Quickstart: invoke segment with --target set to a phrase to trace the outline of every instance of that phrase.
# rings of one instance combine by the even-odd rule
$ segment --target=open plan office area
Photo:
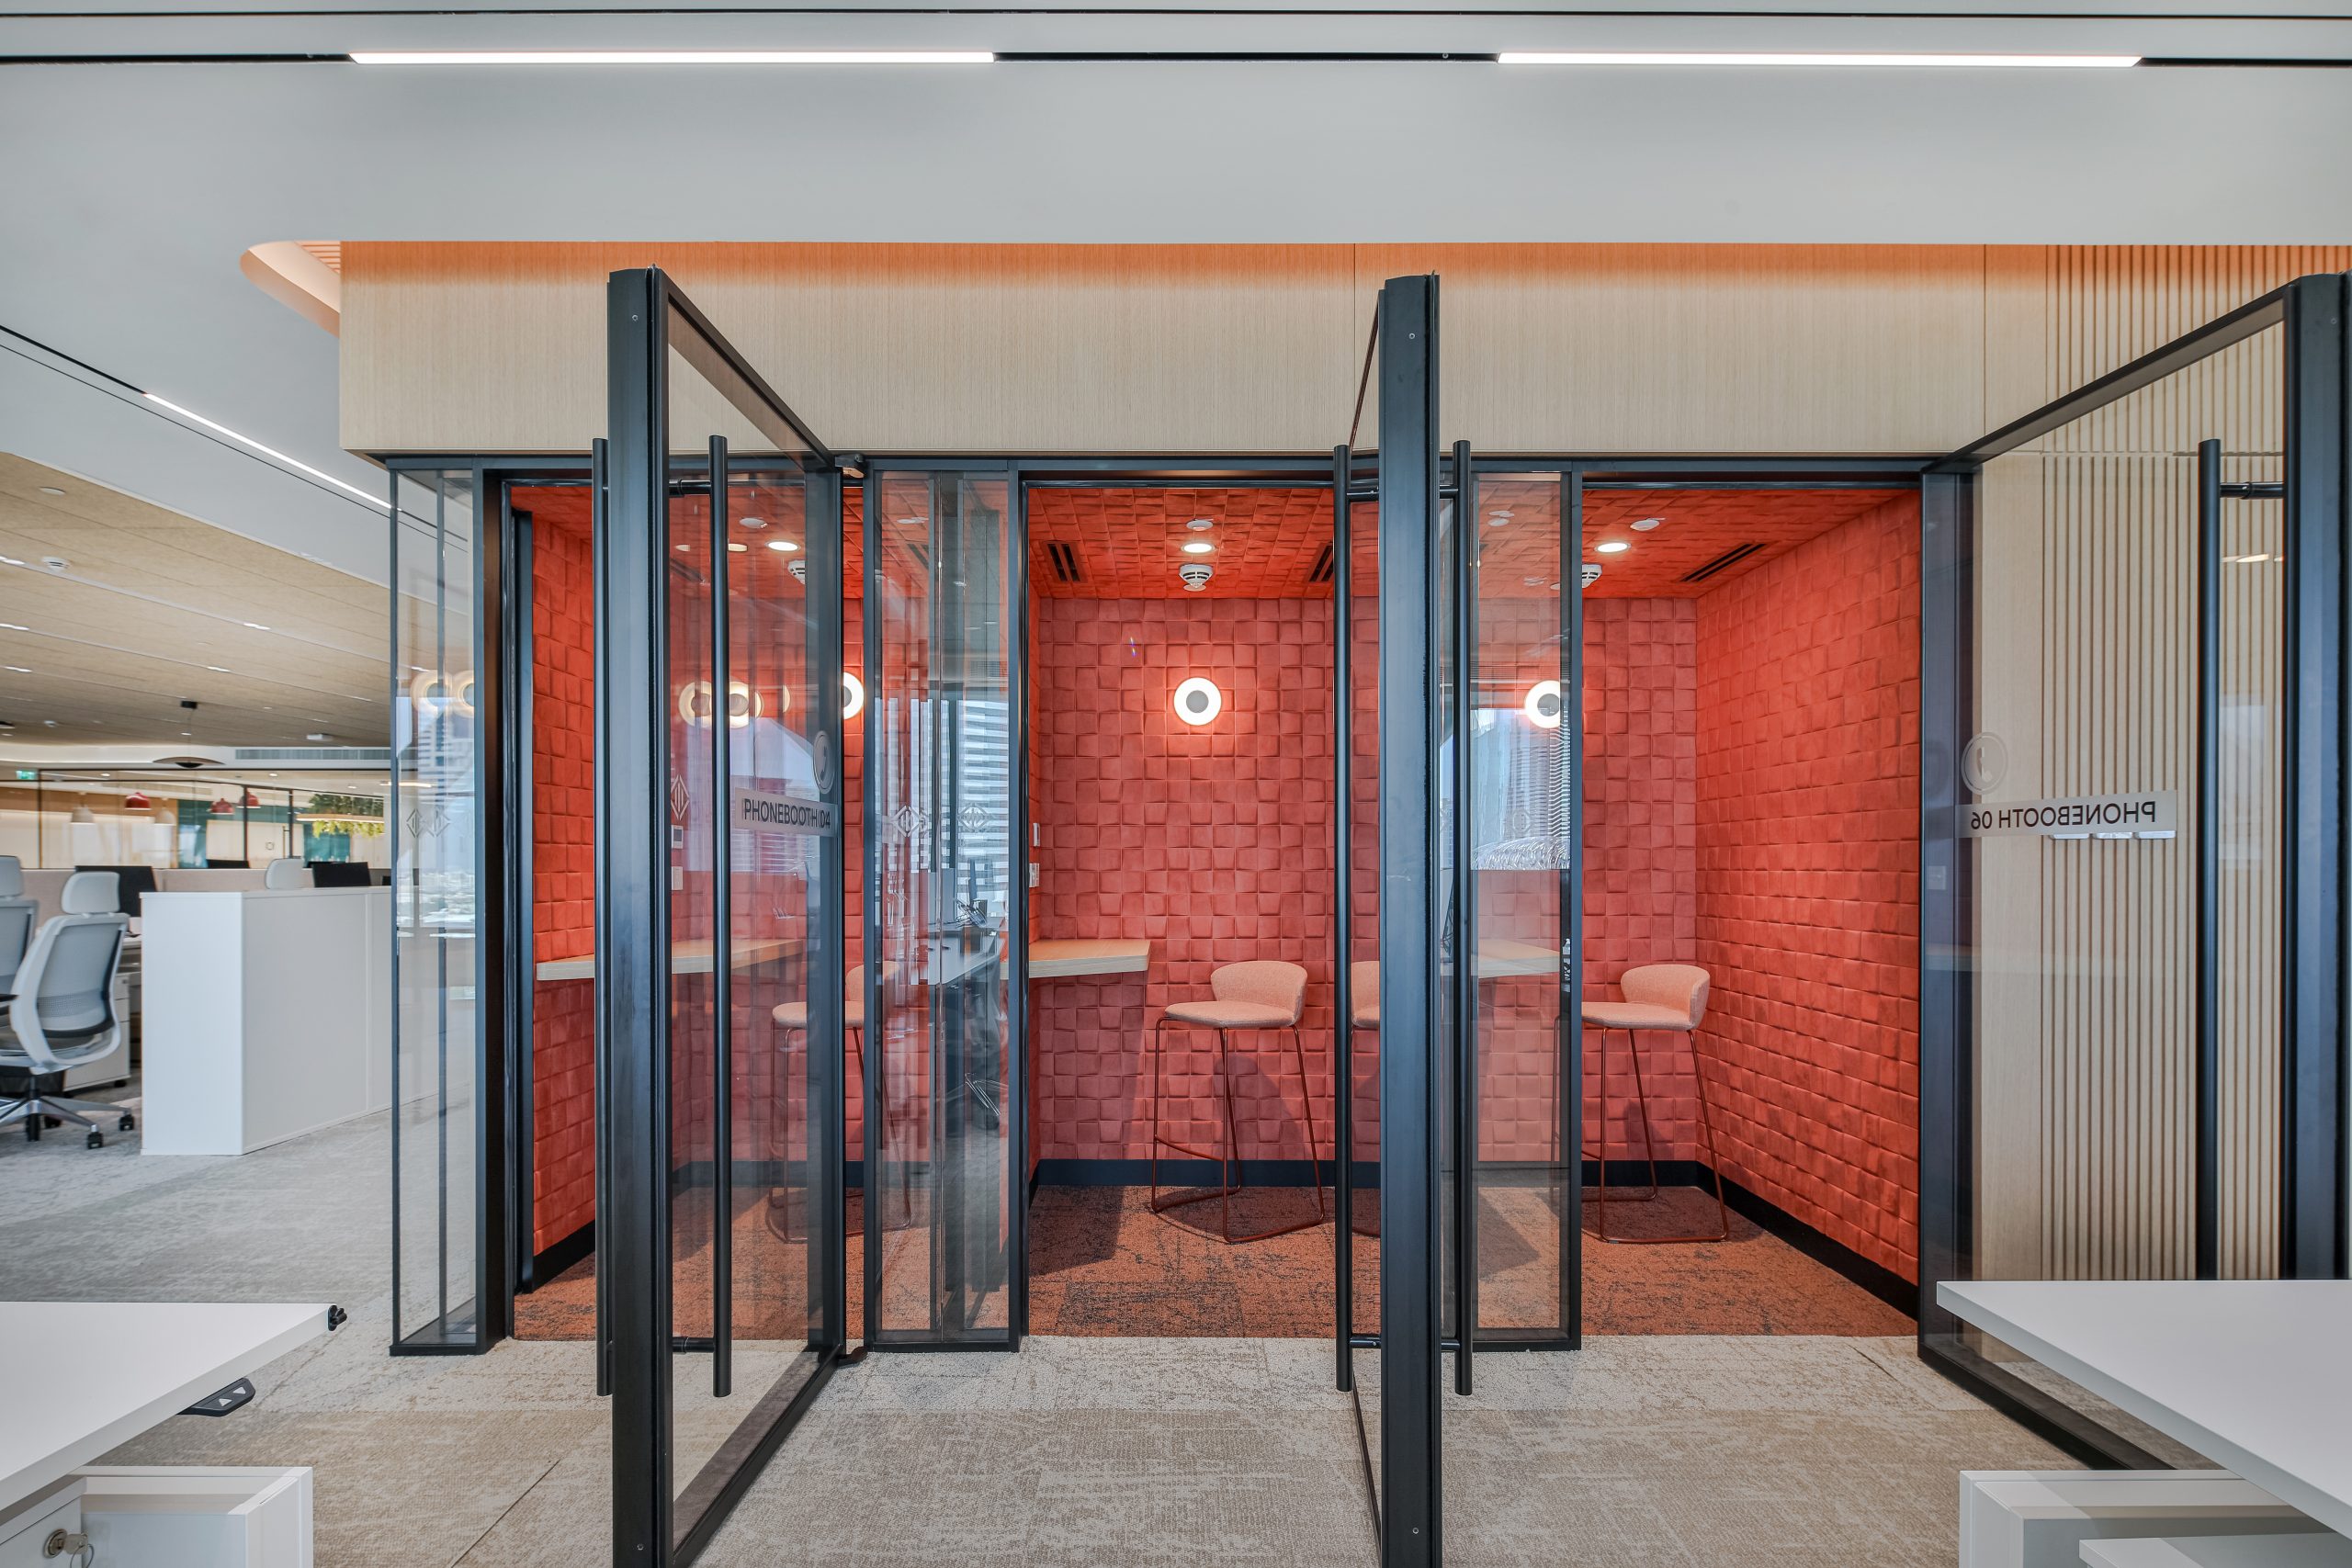
[[[2352,1564],[2344,766],[2352,443],[2352,208],[2325,155],[2352,134],[2352,23],[2316,8],[1883,12],[781,11],[691,5],[0,17],[0,182],[39,225],[1,243],[0,951],[0,1328],[21,1350],[0,1457],[0,1563],[157,1564],[1756,1564],[2140,1568]]]

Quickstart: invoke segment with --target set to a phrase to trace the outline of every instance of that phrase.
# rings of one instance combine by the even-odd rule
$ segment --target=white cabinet
[[[182,1467],[146,1469],[96,1467],[81,1472],[83,1521],[102,1568],[312,1568],[312,1472],[309,1468]]]
[[[83,1483],[78,1479],[49,1491],[33,1501],[11,1509],[0,1509],[0,1568],[58,1568],[62,1560],[46,1555],[45,1545],[54,1532],[74,1533],[82,1529],[81,1501]]]

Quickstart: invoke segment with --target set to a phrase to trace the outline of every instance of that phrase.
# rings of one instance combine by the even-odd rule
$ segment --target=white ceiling
[[[1453,240],[1975,243],[2341,243],[2352,240],[2352,71],[2301,68],[2101,72],[1550,72],[1456,62],[1168,61],[883,69],[397,70],[330,63],[0,65],[0,322],[373,491],[382,476],[335,449],[334,340],[252,287],[237,267],[245,248],[269,240],[566,239],[1183,242]],[[1878,17],[1695,17],[1637,0],[1612,16],[1381,15],[1408,0],[1360,0],[1344,14],[1255,16],[1238,0],[1214,0],[1183,16],[1114,0],[1080,11],[781,12],[711,4],[662,14],[590,0],[555,17],[533,2],[473,16],[425,6],[246,0],[243,16],[158,16],[152,0],[78,0],[76,16],[0,18],[0,54],[337,51],[360,46],[956,46],[1017,50],[1489,51],[1504,47],[2042,50],[2352,58],[2352,24],[2310,0],[2072,0],[2067,18],[2019,17],[2013,0],[1881,0]],[[6,449],[380,581],[387,531],[379,510],[239,451],[16,341],[0,337],[0,428]],[[1709,0],[1715,13],[1767,8],[1767,0]],[[791,366],[765,367],[789,396]]]

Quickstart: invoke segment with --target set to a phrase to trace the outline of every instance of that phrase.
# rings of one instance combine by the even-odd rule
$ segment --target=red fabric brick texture
[[[1847,1247],[1910,1279],[1917,1269],[1919,513],[1914,498],[1880,506],[1698,602],[1698,954],[1713,977],[1703,1038],[1723,1171]]]
[[[1304,965],[1311,976],[1302,1029],[1317,1156],[1330,1154],[1332,846],[1331,605],[1329,600],[1039,600],[1035,606],[1032,725],[1040,884],[1032,897],[1032,931],[1039,939],[1143,935],[1154,943],[1151,970],[1140,978],[1054,980],[1034,986],[1037,1152],[1042,1157],[1144,1158],[1150,1153],[1150,1024],[1171,1001],[1209,996],[1209,973],[1223,963],[1277,958]],[[1305,1120],[1286,1033],[1234,1034],[1240,1156],[1250,1158],[1306,1158]],[[1169,1030],[1163,1130],[1204,1147],[1222,1141],[1211,1117],[1215,1037],[1208,1031]],[[1174,718],[1173,688],[1192,674],[1210,677],[1224,692],[1224,712],[1198,728]]]
[[[594,924],[593,700],[594,670],[593,568],[589,531],[551,508],[535,514],[532,585],[534,714],[533,747],[534,963],[575,957],[593,951]],[[594,987],[590,981],[536,982],[533,1014],[533,1247],[541,1251],[592,1222],[594,1213]],[[520,492],[516,506],[531,511],[529,492]]]

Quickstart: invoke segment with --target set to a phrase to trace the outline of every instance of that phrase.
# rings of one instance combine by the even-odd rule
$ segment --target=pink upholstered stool
[[[1595,1201],[1599,1239],[1630,1244],[1670,1244],[1720,1241],[1728,1238],[1728,1216],[1708,1110],[1702,1066],[1697,1045],[1697,1031],[1703,1018],[1710,985],[1709,972],[1698,966],[1668,964],[1640,966],[1625,971],[1619,980],[1624,1001],[1587,1001],[1582,1004],[1581,1021],[1601,1032],[1599,1075],[1601,1132],[1599,1190]],[[1703,1150],[1714,1181],[1720,1224],[1716,1233],[1651,1236],[1610,1235],[1607,1229],[1608,1207],[1612,1203],[1653,1201],[1658,1195],[1657,1168],[1636,1035],[1643,1031],[1680,1033],[1690,1040]],[[1607,1186],[1607,1076],[1609,1034],[1612,1030],[1627,1032],[1633,1062],[1637,1107],[1650,1177],[1650,1191],[1637,1196],[1610,1197]]]
[[[1212,999],[1177,1003],[1168,1007],[1154,1025],[1150,1208],[1156,1213],[1214,1198],[1221,1202],[1220,1235],[1227,1245],[1264,1239],[1320,1224],[1328,1213],[1317,1156],[1311,1098],[1298,1029],[1308,973],[1300,965],[1280,961],[1252,961],[1220,966],[1211,976]],[[1306,1134],[1307,1157],[1317,1196],[1316,1218],[1238,1236],[1230,1229],[1230,1196],[1243,1186],[1232,1179],[1239,1159],[1228,1037],[1236,1030],[1286,1030],[1290,1032]],[[1225,1125],[1224,1147],[1217,1151],[1199,1149],[1164,1138],[1159,1131],[1164,1030],[1171,1023],[1215,1030]],[[1159,1194],[1158,1156],[1163,1147],[1194,1158],[1216,1158],[1220,1164],[1220,1185],[1213,1190],[1161,1201]]]

